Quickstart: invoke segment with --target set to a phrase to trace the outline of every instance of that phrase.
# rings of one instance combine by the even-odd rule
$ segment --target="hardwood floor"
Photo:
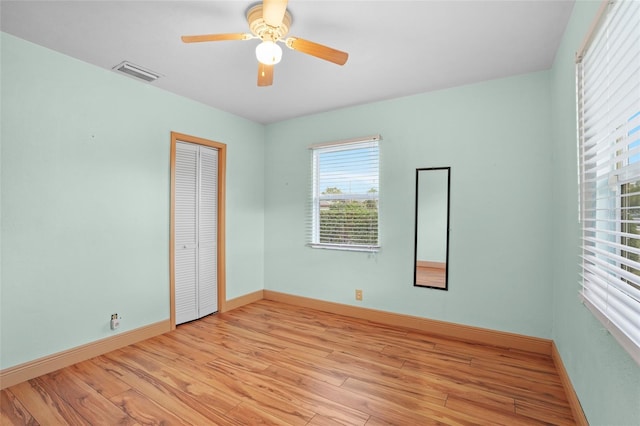
[[[563,389],[552,360],[548,356],[461,342],[350,318],[263,300],[223,314],[218,314],[181,326],[175,331],[22,383],[1,391],[1,424],[157,425],[182,424],[205,425],[388,425],[471,424],[510,425],[575,424]]]

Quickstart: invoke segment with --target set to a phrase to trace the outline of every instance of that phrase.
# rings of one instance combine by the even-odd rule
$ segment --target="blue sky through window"
[[[363,147],[344,149],[319,153],[319,159],[318,163],[319,171],[319,176],[318,189],[320,193],[325,192],[327,188],[337,188],[344,194],[361,194],[366,193],[373,188],[379,192],[378,168],[379,160],[379,153],[377,148]]]

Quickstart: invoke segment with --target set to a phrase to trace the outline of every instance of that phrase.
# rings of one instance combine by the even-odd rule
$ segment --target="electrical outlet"
[[[363,299],[363,291],[360,289],[356,289],[355,292],[355,299],[358,301],[362,301]]]
[[[111,330],[116,330],[119,326],[120,325],[119,318],[117,313],[111,315],[110,326]]]

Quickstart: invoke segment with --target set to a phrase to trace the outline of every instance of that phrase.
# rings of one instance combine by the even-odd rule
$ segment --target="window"
[[[602,322],[634,359],[640,364],[640,101],[640,1],[615,1],[603,4],[595,30],[587,39],[577,61],[578,112],[579,116],[582,243],[582,284],[581,295],[585,304]]]
[[[310,247],[365,251],[375,251],[379,248],[378,225],[379,183],[379,149],[378,145],[379,135],[355,140],[311,146],[312,158],[312,181],[309,243]]]

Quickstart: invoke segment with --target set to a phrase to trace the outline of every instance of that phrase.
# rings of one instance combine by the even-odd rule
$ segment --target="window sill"
[[[335,244],[310,243],[306,246],[317,249],[339,250],[344,251],[367,252],[369,253],[374,252],[380,252],[380,246],[355,246]]]

